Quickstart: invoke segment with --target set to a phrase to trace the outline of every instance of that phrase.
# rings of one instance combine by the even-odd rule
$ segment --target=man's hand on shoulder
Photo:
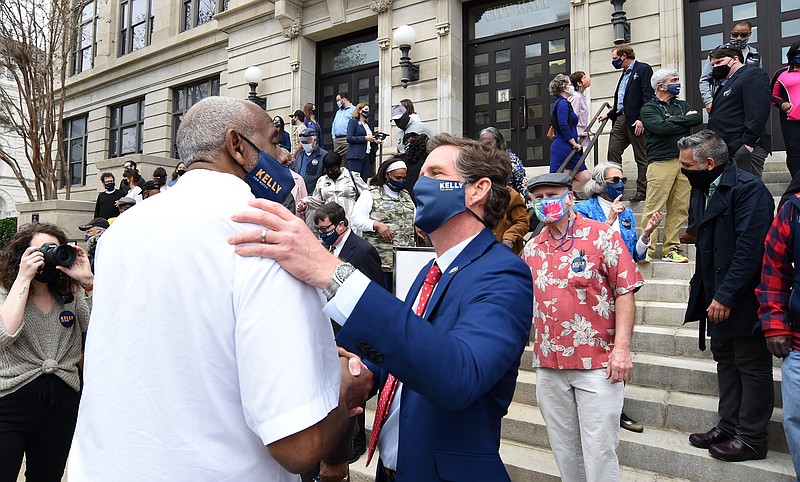
[[[785,358],[791,351],[791,335],[778,335],[776,336],[766,337],[766,342],[768,350],[777,358]]]

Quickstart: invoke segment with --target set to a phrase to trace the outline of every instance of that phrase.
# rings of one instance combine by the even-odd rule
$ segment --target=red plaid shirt
[[[792,315],[789,309],[789,299],[793,282],[794,271],[793,262],[800,267],[800,253],[794,254],[793,249],[794,243],[792,230],[790,225],[795,209],[791,202],[786,202],[780,209],[766,237],[761,282],[756,291],[760,305],[759,310],[759,316],[765,337],[788,335],[792,335],[792,346],[794,350],[800,350],[800,332],[792,330]]]

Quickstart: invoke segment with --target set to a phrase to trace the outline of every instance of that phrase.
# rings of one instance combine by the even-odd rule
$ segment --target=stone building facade
[[[164,166],[170,174],[175,166],[174,136],[182,114],[196,100],[212,93],[245,99],[249,91],[243,72],[250,66],[259,66],[264,78],[256,89],[270,114],[285,118],[308,102],[314,102],[330,145],[330,124],[337,92],[347,91],[354,102],[365,100],[371,103],[374,127],[393,134],[389,121],[391,107],[404,98],[412,99],[420,117],[438,131],[475,137],[482,128],[493,124],[507,136],[510,146],[529,167],[547,165],[549,144],[545,137],[551,100],[546,87],[555,74],[583,70],[594,80],[588,92],[593,112],[612,98],[620,74],[610,65],[610,51],[616,39],[611,15],[621,8],[630,28],[630,39],[638,58],[654,67],[675,67],[683,74],[684,97],[700,107],[696,80],[707,51],[726,39],[732,22],[745,18],[757,26],[755,44],[764,54],[764,68],[771,72],[780,67],[782,52],[800,37],[800,2],[796,0],[520,0],[489,1],[433,0],[198,0],[167,1],[141,0],[98,0],[86,3],[67,87],[66,123],[85,124],[85,134],[77,135],[65,128],[66,141],[84,147],[70,152],[74,199],[94,200],[99,187],[99,173],[110,169],[119,179],[123,159],[134,158],[147,179],[155,166]],[[404,23],[416,29],[416,40],[410,52],[411,62],[419,65],[420,79],[401,85],[400,49],[392,41],[393,32]],[[382,155],[388,155],[394,148],[387,143]],[[772,132],[780,138],[777,119]],[[598,152],[606,152],[603,138]]]

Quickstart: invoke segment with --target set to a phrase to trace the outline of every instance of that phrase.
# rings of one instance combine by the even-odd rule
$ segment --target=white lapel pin
[[[459,268],[458,266],[454,266],[448,273],[450,275],[451,275],[456,272]]]

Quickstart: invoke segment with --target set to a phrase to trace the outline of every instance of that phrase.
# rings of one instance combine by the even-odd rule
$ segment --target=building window
[[[96,50],[96,30],[97,20],[96,1],[92,0],[87,2],[81,2],[83,6],[81,7],[78,28],[76,34],[75,44],[72,50],[71,54],[70,75],[74,75],[85,71],[92,68]]]
[[[140,98],[129,102],[111,107],[111,117],[109,143],[109,157],[113,158],[125,155],[133,154],[142,152],[143,140],[144,106],[144,99]]]
[[[119,55],[121,56],[142,48],[150,44],[153,30],[155,4],[155,0],[125,0],[121,2],[121,15]]]
[[[67,158],[67,164],[71,185],[85,185],[85,180],[87,141],[87,125],[88,115],[78,116],[63,121],[62,146],[64,154]],[[62,174],[61,187],[65,187],[67,177]]]
[[[184,115],[192,106],[202,99],[209,96],[218,96],[220,89],[220,82],[219,77],[206,79],[196,83],[178,87],[173,89],[173,130],[172,134],[173,150],[173,156],[176,160],[179,158],[176,145],[177,136],[177,132]]]
[[[182,0],[181,31],[185,31],[205,23],[211,20],[215,14],[226,10],[228,6],[228,0]]]

